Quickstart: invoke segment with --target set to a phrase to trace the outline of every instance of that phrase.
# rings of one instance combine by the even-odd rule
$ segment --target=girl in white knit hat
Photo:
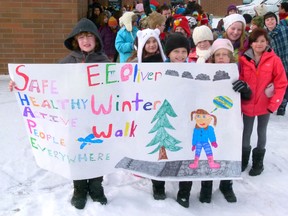
[[[166,58],[160,42],[160,31],[158,28],[154,29],[151,29],[147,28],[149,29],[140,30],[137,32],[137,36],[135,40],[134,46],[135,50],[132,54],[127,60],[127,62],[139,62],[137,63],[146,62],[164,62]]]
[[[196,27],[193,32],[192,39],[193,37],[193,41],[196,46],[196,48],[192,50],[189,54],[188,58],[188,62],[204,63],[208,63],[211,55],[211,46],[213,42],[213,34],[211,30],[208,26],[204,25],[201,26],[197,27]]]

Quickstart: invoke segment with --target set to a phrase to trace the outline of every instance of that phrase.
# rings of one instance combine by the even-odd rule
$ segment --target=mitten
[[[211,145],[215,148],[219,147],[217,146],[219,145],[215,142],[212,142]]]
[[[247,83],[241,80],[236,80],[236,81],[232,83],[233,87],[233,89],[235,92],[246,93],[250,91],[250,89]]]
[[[192,147],[192,151],[194,151],[196,147],[194,144]]]
[[[241,99],[245,100],[249,100],[251,97],[252,92],[247,83],[241,80],[238,80],[232,83],[233,87],[233,90],[237,92],[241,93]]]

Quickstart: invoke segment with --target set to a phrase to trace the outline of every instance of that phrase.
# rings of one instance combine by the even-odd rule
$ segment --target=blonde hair
[[[240,37],[237,41],[239,40],[240,44],[240,47],[239,45],[238,50],[242,51],[243,49],[244,51],[244,44],[246,37],[245,26],[242,22],[242,32]],[[225,37],[222,37],[230,40],[228,37],[227,32],[226,30],[223,35]],[[236,48],[237,50],[237,47]]]
[[[155,11],[151,12],[147,18],[147,20],[148,28],[153,29],[155,29],[157,25],[161,26],[166,20],[165,16]]]

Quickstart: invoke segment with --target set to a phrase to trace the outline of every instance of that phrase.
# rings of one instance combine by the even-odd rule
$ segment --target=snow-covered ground
[[[182,207],[175,201],[178,189],[178,182],[166,182],[167,199],[163,201],[155,201],[152,196],[152,190],[150,180],[133,176],[122,171],[105,176],[104,181],[105,192],[109,203],[105,206],[95,203],[89,198],[84,210],[76,210],[70,203],[73,190],[71,181],[41,169],[35,163],[25,130],[23,121],[19,112],[14,94],[8,91],[8,76],[0,76],[0,115],[1,127],[0,134],[1,140],[0,163],[1,167],[0,176],[0,216],[74,216],[78,215],[85,216],[99,215],[104,216],[198,216],[221,216],[283,216],[288,214],[287,204],[288,200],[288,149],[287,145],[288,135],[288,117],[272,115],[268,128],[268,134],[267,151],[265,159],[265,169],[261,176],[253,177],[249,176],[246,170],[243,174],[243,180],[234,181],[234,190],[238,199],[238,203],[227,203],[223,196],[218,189],[219,181],[214,182],[212,203],[208,204],[199,203],[200,182],[194,182],[190,199],[190,205],[188,209]],[[252,145],[256,144],[256,135],[253,134]],[[250,162],[248,169],[252,166]]]

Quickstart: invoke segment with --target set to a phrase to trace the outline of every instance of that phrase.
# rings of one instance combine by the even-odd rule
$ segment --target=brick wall
[[[204,10],[209,13],[214,15],[215,16],[224,16],[226,15],[226,11],[227,7],[231,4],[240,5],[242,5],[243,0],[201,0],[201,5]]]
[[[48,0],[6,0],[0,2],[0,74],[8,74],[7,63],[54,63],[68,54],[69,51],[64,47],[63,42],[65,38],[71,31],[76,22],[82,17],[86,16],[88,1],[80,0]]]
[[[0,74],[8,74],[7,63],[55,63],[66,55],[70,52],[64,47],[63,42],[65,38],[79,19],[86,16],[88,4],[88,0],[28,0],[2,0],[0,4]],[[241,4],[242,0],[200,0],[204,10],[217,16],[221,16],[225,15],[227,6],[232,3]],[[123,4],[132,4],[134,0],[122,0]],[[107,0],[99,0],[103,5],[107,3]],[[170,2],[166,0],[159,0],[159,3]]]

